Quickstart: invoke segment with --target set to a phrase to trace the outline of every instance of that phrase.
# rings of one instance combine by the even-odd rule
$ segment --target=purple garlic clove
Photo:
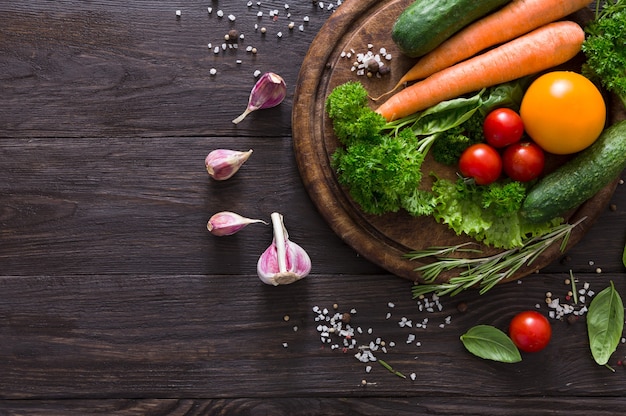
[[[264,283],[275,286],[289,284],[306,277],[309,273],[312,267],[310,258],[304,249],[297,244],[289,240],[288,235],[283,222],[283,216],[278,213],[272,213],[271,216],[274,234],[272,243],[259,258],[257,265],[257,273],[259,277]]]
[[[214,180],[226,180],[233,176],[248,159],[251,155],[253,151],[252,149],[246,152],[237,151],[225,149],[217,149],[210,152],[205,159],[205,165],[208,173]]]
[[[233,120],[234,125],[240,122],[250,113],[259,109],[264,109],[274,107],[280,104],[284,99],[286,95],[286,84],[282,77],[272,72],[269,72],[262,75],[253,88],[250,94],[247,108],[240,116]]]
[[[247,218],[233,212],[227,211],[223,211],[213,215],[208,221],[207,226],[208,231],[217,236],[226,236],[234,234],[250,224],[255,223],[263,223],[267,225],[267,222],[259,219],[253,219]]]

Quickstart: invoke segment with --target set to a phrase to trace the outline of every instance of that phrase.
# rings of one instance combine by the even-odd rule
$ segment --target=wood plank
[[[6,275],[39,274],[42,268],[51,274],[122,273],[155,274],[254,274],[258,257],[269,244],[272,237],[270,226],[252,225],[234,236],[218,238],[207,233],[206,224],[211,215],[222,210],[230,210],[249,217],[268,220],[272,211],[282,212],[292,238],[308,250],[313,259],[314,273],[336,274],[350,273],[365,274],[380,273],[381,269],[360,257],[333,233],[312,204],[301,184],[289,138],[168,138],[75,138],[5,139],[0,143],[4,180],[0,184],[0,262]],[[614,272],[622,271],[619,260],[624,241],[613,238],[612,229],[623,229],[626,224],[626,193],[620,184],[612,199],[613,208],[607,207],[581,243],[544,270],[551,272],[572,269],[576,271],[593,271],[598,267]],[[253,155],[233,178],[223,182],[212,181],[205,171],[203,159],[209,151],[220,146],[242,150],[254,149]]]
[[[272,240],[271,226],[253,225],[233,236],[218,238],[207,233],[206,224],[212,214],[228,209],[249,217],[268,220],[272,211],[282,212],[292,239],[309,249],[318,273],[379,272],[370,263],[360,258],[329,229],[310,203],[296,169],[289,138],[203,138],[194,139],[176,138],[114,138],[4,139],[0,144],[0,156],[3,161],[3,180],[0,184],[0,260],[3,274],[26,275],[45,269],[50,274],[96,273],[247,274],[255,273],[257,259]],[[253,155],[234,177],[224,182],[212,181],[204,168],[204,158],[209,151],[221,147],[255,151]],[[324,240],[324,245],[312,244]]]
[[[291,2],[288,19],[283,2],[263,2],[262,6],[247,7],[246,2],[214,3],[196,0],[180,5],[151,0],[133,3],[118,0],[86,2],[68,0],[56,2],[52,8],[46,3],[0,3],[0,88],[4,97],[0,103],[0,135],[19,137],[67,136],[76,137],[200,135],[289,135],[291,131],[290,107],[300,64],[313,38],[325,20],[332,12],[307,1]],[[254,70],[279,72],[288,84],[288,96],[283,105],[249,117],[249,121],[236,127],[230,121],[245,109],[254,80]],[[225,35],[233,27],[245,35],[237,50],[229,49],[216,54],[206,45],[221,46]],[[279,17],[275,22],[268,14],[279,9]],[[247,45],[257,47],[258,54],[246,52]],[[287,27],[291,20],[298,24],[292,31]],[[211,67],[219,71],[215,77],[209,74]],[[179,20],[174,14],[178,8],[183,13]],[[224,18],[217,17],[218,8],[224,12]],[[261,19],[255,17],[258,11],[265,13]],[[262,34],[259,27],[267,27],[267,34]],[[233,23],[227,18],[231,14],[237,18]],[[213,6],[213,13],[207,13],[207,6]],[[279,66],[276,61],[277,54],[281,57]]]
[[[383,398],[352,397],[340,398],[310,398],[302,397],[274,399],[270,400],[262,399],[194,400],[189,399],[115,400],[34,401],[0,402],[0,410],[9,416],[25,414],[32,416],[48,416],[52,413],[70,416],[84,416],[94,414],[106,414],[120,416],[139,416],[179,415],[194,416],[269,414],[277,416],[295,416],[317,414],[336,416],[348,414],[356,416],[379,414],[390,414],[401,416],[478,414],[482,416],[543,415],[548,411],[552,415],[585,416],[592,414],[596,416],[614,415],[626,402],[624,398],[586,397],[583,402],[580,397],[546,398],[520,398],[513,400],[507,398],[461,397],[431,397]]]
[[[570,287],[564,283],[567,273],[537,276],[500,286],[482,296],[470,292],[441,300],[442,310],[420,312],[417,301],[411,299],[410,284],[402,279],[390,279],[388,275],[372,276],[315,275],[288,287],[272,287],[262,284],[255,276],[119,275],[0,277],[0,350],[1,362],[0,397],[7,399],[95,399],[148,398],[339,397],[362,396],[399,398],[409,396],[553,397],[582,396],[622,397],[626,382],[617,360],[626,358],[626,344],[621,344],[611,361],[616,373],[596,364],[590,356],[584,317],[574,323],[552,320],[554,341],[541,353],[524,355],[522,363],[510,365],[482,360],[466,352],[458,337],[475,324],[490,324],[505,330],[515,312],[537,308],[548,315],[544,300],[547,290],[562,299]],[[369,344],[379,338],[387,343],[387,353],[375,352],[377,358],[382,359],[407,376],[407,380],[393,375],[376,362],[362,363],[354,357],[356,349],[342,350],[343,338],[336,336],[331,343],[322,343],[313,307],[328,308],[331,315],[337,303],[339,312],[353,311],[350,324],[355,330],[355,347]],[[618,291],[626,294],[626,281],[613,274],[578,274],[580,288],[586,281],[596,293],[614,280]],[[399,325],[404,316],[414,323],[411,327]],[[457,310],[458,301],[467,304],[467,312]],[[426,328],[416,328],[427,319]],[[363,378],[372,384],[362,387]]]

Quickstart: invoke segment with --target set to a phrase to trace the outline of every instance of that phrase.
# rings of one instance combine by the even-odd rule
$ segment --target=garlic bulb
[[[263,223],[267,225],[267,222],[259,219],[253,219],[247,218],[233,212],[227,211],[223,211],[215,214],[208,220],[207,227],[208,231],[217,236],[228,236],[236,233],[248,225],[254,223]]]
[[[252,149],[246,152],[237,151],[226,149],[217,149],[210,152],[205,159],[205,165],[208,173],[214,180],[226,180],[233,176],[248,159],[251,155],[253,151]]]
[[[297,244],[289,240],[288,234],[284,224],[282,215],[276,212],[271,214],[274,236],[272,243],[259,258],[257,265],[257,273],[259,277],[264,283],[276,286],[292,283],[307,276],[311,269],[311,262],[310,258],[304,249]]]
[[[286,84],[282,77],[272,72],[269,72],[262,75],[256,83],[251,91],[246,109],[239,117],[235,118],[232,122],[237,125],[240,122],[250,113],[257,110],[274,107],[280,104],[286,96]]]

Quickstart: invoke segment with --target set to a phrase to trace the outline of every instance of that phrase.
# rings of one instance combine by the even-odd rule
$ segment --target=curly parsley
[[[582,46],[582,50],[587,59],[582,71],[584,75],[601,83],[607,90],[616,94],[626,107],[626,4],[621,0],[606,1],[602,7],[596,6],[596,18],[587,25],[585,29],[588,36]]]

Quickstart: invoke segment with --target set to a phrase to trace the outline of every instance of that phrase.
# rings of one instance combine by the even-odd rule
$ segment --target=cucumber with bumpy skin
[[[416,0],[403,11],[394,24],[392,31],[392,38],[403,54],[414,58],[426,54],[465,26],[510,2],[512,0]]]
[[[531,222],[538,222],[547,221],[562,216],[571,209],[576,207],[590,198],[616,178],[626,167],[626,121],[621,121],[606,129],[592,145],[578,154],[574,158],[547,175],[531,188],[522,205],[521,215]]]

